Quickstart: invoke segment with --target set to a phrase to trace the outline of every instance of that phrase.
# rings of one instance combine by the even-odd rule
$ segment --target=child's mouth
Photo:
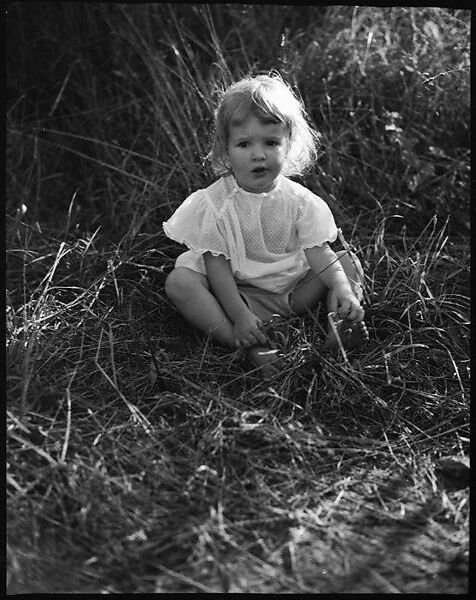
[[[253,175],[254,174],[260,174],[265,173],[267,169],[264,167],[257,167],[252,170]]]

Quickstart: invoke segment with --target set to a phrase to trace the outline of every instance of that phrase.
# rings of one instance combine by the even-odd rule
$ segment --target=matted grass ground
[[[151,7],[63,4],[51,19],[52,3],[30,14],[12,2],[8,28],[25,41],[32,14],[41,19],[52,43],[69,34],[71,43],[57,59],[64,72],[32,90],[35,38],[20,52],[24,69],[9,75],[7,182],[7,455],[8,593],[268,592],[273,593],[464,593],[468,591],[469,509],[469,201],[466,45],[469,28],[468,13],[443,9],[297,8],[230,6],[197,8],[191,14],[169,5]],[[164,281],[181,249],[160,232],[160,223],[186,195],[211,177],[197,159],[203,158],[213,96],[209,88],[249,69],[278,67],[296,79],[326,141],[321,167],[304,182],[329,202],[348,242],[361,258],[366,275],[366,318],[371,340],[361,351],[332,357],[320,352],[326,322],[322,313],[289,323],[285,331],[286,368],[276,378],[263,383],[238,351],[231,354],[191,331],[164,296]],[[115,33],[99,42],[118,50],[105,55],[111,64],[101,73],[83,45],[93,27]],[[167,22],[160,44],[153,36]],[[8,55],[12,71],[20,58]],[[175,76],[168,54],[177,57]]]

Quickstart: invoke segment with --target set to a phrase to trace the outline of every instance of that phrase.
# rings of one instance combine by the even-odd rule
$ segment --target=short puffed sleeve
[[[166,235],[177,242],[187,246],[191,250],[202,253],[210,252],[214,255],[222,254],[229,259],[228,246],[219,226],[217,212],[210,200],[205,190],[197,190],[184,201],[167,221],[163,223],[163,228]]]
[[[325,201],[311,192],[310,192],[301,197],[296,224],[297,239],[300,247],[304,249],[322,245],[327,242],[332,242],[336,240],[338,232],[331,210]]]

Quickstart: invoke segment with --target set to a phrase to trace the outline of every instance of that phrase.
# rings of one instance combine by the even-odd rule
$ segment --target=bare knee
[[[179,304],[185,298],[190,298],[196,288],[200,285],[208,287],[206,277],[187,268],[183,267],[177,267],[168,276],[165,283],[165,291],[169,300],[175,304]]]
[[[174,304],[189,293],[189,289],[191,284],[189,275],[184,269],[176,268],[168,275],[165,284],[165,290],[167,296]]]

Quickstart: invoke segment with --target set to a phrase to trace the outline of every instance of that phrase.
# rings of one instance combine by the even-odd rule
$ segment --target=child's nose
[[[265,156],[265,151],[263,147],[259,146],[257,146],[253,148],[253,158],[256,159],[264,159],[266,155]]]

